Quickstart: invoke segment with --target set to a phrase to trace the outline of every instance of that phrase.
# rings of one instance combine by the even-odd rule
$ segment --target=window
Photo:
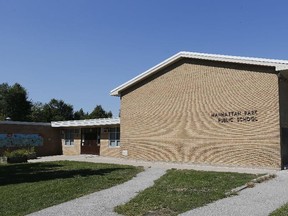
[[[119,147],[120,145],[120,127],[117,127],[113,128],[109,128],[109,147]]]
[[[73,129],[66,129],[65,132],[65,145],[74,145],[74,136],[76,131]]]

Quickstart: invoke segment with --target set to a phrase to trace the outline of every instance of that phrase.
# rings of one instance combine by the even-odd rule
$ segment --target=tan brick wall
[[[100,153],[101,156],[116,157],[120,157],[121,149],[120,147],[109,147],[109,140],[107,139],[103,140],[101,140]]]
[[[65,145],[65,139],[60,140],[62,141],[63,156],[64,155],[79,155],[81,152],[81,139],[77,138],[78,139],[74,139],[74,145]]]
[[[61,141],[62,145],[63,155],[79,155],[81,152],[81,129],[79,128],[62,128],[61,131]],[[65,145],[65,130],[68,130],[66,129],[70,130],[74,130],[74,145]]]
[[[109,147],[109,144],[108,131],[104,132],[102,129],[101,133],[100,154],[101,156],[116,157],[120,157],[120,153],[121,149],[120,147]]]
[[[164,69],[154,76],[122,93],[121,102],[121,150],[128,150],[129,157],[136,159],[170,161],[231,165],[267,167],[280,167],[280,145],[279,122],[278,78],[272,67],[258,67],[254,66],[191,60],[186,59]],[[241,112],[240,117],[253,117],[258,119],[254,122],[237,122],[237,116],[234,116],[234,122],[220,123],[217,117],[211,117],[214,112]],[[251,115],[244,115],[244,111],[253,111],[257,109],[257,114]]]

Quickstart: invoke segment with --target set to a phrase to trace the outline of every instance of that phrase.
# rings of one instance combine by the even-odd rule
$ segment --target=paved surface
[[[239,195],[219,200],[206,206],[187,212],[181,215],[214,216],[266,216],[275,209],[288,202],[288,172],[270,169],[258,169],[220,166],[213,166],[189,164],[175,163],[155,162],[151,162],[135,160],[129,160],[89,155],[81,155],[77,156],[53,156],[40,158],[31,162],[64,160],[85,161],[93,162],[125,164],[145,167],[145,171],[139,174],[131,180],[123,184],[82,197],[65,203],[48,208],[32,214],[32,216],[67,215],[117,215],[113,210],[114,207],[124,203],[136,196],[138,192],[153,185],[154,181],[163,175],[167,169],[173,168],[182,169],[188,169],[212,171],[252,173],[276,173],[277,177],[274,179],[257,185],[253,188],[246,189],[240,192]]]
[[[144,189],[153,185],[155,180],[161,177],[166,171],[166,169],[160,168],[147,168],[145,171],[139,174],[131,180],[123,184],[107,189],[67,202],[41,210],[41,211],[30,214],[30,216],[50,216],[54,215],[61,216],[90,216],[94,215],[99,216],[103,215],[107,216],[118,215],[117,213],[113,212],[113,208],[118,205],[123,204],[129,201],[132,197],[136,196],[138,192]]]
[[[185,216],[195,215],[200,216],[267,216],[273,211],[288,202],[288,172],[285,170],[277,173],[277,177],[272,180],[258,184],[253,188],[249,188],[244,190],[240,192],[238,196],[235,196],[219,200],[204,207],[198,208],[180,215]]]

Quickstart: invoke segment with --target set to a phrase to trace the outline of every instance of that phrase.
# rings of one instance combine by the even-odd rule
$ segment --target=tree
[[[4,119],[9,116],[7,116],[7,102],[6,100],[9,89],[9,85],[6,83],[4,83],[0,85],[0,120],[4,120]]]
[[[90,112],[89,118],[110,118],[112,117],[112,113],[111,111],[107,112],[103,109],[101,105],[97,105],[91,113]]]
[[[47,116],[44,111],[44,104],[40,102],[35,102],[37,103],[33,103],[31,110],[30,120],[34,122],[47,122]]]
[[[49,103],[44,104],[40,102],[33,103],[28,99],[28,95],[26,89],[16,82],[12,87],[6,83],[2,83],[0,86],[0,121],[4,120],[8,117],[15,121],[23,121],[46,122],[56,121],[73,120],[79,120],[91,118],[112,118],[112,112],[110,111],[108,112],[103,109],[101,105],[97,105],[94,109],[90,114],[84,112],[82,108],[78,111],[74,112],[73,110],[73,106],[69,104],[66,104],[63,100],[51,99]]]
[[[26,89],[20,85],[21,84],[16,83],[12,86],[10,86],[6,83],[4,83],[0,85],[0,117],[3,121],[6,117],[10,117],[12,120],[17,121],[24,121],[29,119],[29,116],[31,112],[32,103],[28,99],[28,95]]]
[[[82,108],[78,111],[76,111],[75,110],[73,119],[75,120],[79,120],[88,119],[89,118],[89,114],[88,113],[84,113],[83,109]]]
[[[32,112],[30,116],[30,120],[36,122],[49,122],[54,121],[75,120],[82,120],[92,118],[110,118],[112,117],[112,113],[111,111],[107,112],[103,109],[101,105],[97,105],[93,111],[89,114],[84,112],[82,108],[78,111],[73,112],[73,106],[69,104],[67,104],[62,100],[52,99],[49,103],[43,104],[40,102],[34,103],[32,108]]]
[[[52,98],[49,103],[44,105],[43,108],[43,110],[45,117],[46,122],[55,121],[72,120],[73,118],[73,106],[69,104],[66,104],[63,100],[59,100]]]

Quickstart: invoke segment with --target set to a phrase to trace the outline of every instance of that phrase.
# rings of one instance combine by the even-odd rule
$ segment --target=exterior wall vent
[[[128,156],[128,150],[122,150],[122,155],[124,156]]]

